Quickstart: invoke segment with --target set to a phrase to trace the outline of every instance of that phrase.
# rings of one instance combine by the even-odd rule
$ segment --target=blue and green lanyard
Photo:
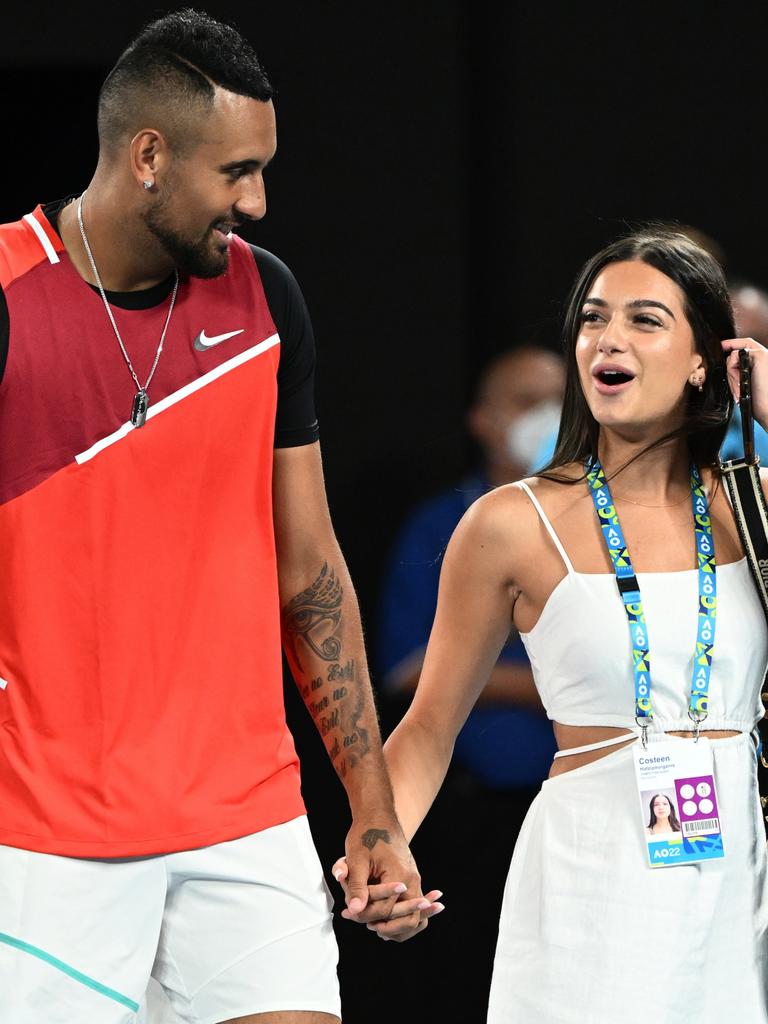
[[[610,555],[619,591],[625,607],[631,638],[635,688],[635,718],[642,731],[642,741],[646,744],[648,724],[653,718],[649,647],[645,616],[639,586],[601,463],[595,459],[586,464],[586,477],[604,539]],[[701,724],[707,715],[717,607],[715,551],[708,503],[698,468],[694,464],[691,468],[690,481],[698,566],[698,627],[688,712],[694,723],[697,739]]]

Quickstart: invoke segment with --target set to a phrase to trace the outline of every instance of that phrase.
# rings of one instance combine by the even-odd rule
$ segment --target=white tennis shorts
[[[73,859],[0,846],[0,1023],[11,1024],[213,1024],[242,1016],[280,1010],[320,1011],[341,1016],[336,969],[338,954],[332,927],[331,902],[305,816],[252,835],[205,848],[159,856],[113,860]],[[152,978],[154,989],[148,1006],[146,992]]]

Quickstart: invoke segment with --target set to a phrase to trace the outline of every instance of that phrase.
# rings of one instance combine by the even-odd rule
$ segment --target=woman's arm
[[[456,529],[446,551],[440,581],[438,604],[420,680],[411,706],[385,745],[385,755],[395,795],[397,813],[408,840],[416,832],[441,786],[451,758],[455,739],[490,675],[508,635],[517,591],[511,576],[513,529],[521,520],[522,503],[529,504],[518,489],[507,486],[485,495],[468,510]]]
[[[385,745],[384,752],[393,788],[396,812],[409,842],[431,806],[447,771],[456,737],[491,672],[509,632],[515,602],[522,590],[518,582],[535,559],[536,516],[530,503],[521,490],[509,484],[480,498],[460,521],[447,548],[441,573],[437,609],[420,680],[411,706]],[[400,918],[417,910],[427,919],[443,909],[438,891],[427,893],[424,902],[404,898],[392,907],[387,886],[370,886],[370,902],[364,913],[355,915],[344,909],[342,916],[365,924],[385,939],[403,939],[413,935],[413,928],[403,928]],[[346,886],[347,867],[342,857],[332,869],[341,886]]]

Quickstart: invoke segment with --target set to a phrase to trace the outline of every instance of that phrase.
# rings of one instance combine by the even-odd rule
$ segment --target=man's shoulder
[[[295,285],[295,278],[291,270],[283,260],[272,252],[251,243],[246,243],[261,275],[271,280],[280,281],[286,284]]]
[[[267,301],[274,314],[281,318],[291,318],[295,312],[304,313],[304,303],[303,294],[293,273],[283,260],[270,251],[247,242],[247,247],[255,263]]]
[[[0,286],[6,288],[19,274],[20,268],[26,263],[37,261],[40,255],[39,245],[35,245],[29,234],[23,219],[0,224]]]
[[[61,249],[61,243],[41,212],[42,208],[38,207],[18,220],[0,224],[0,288],[7,289],[10,284],[41,263],[58,262],[57,249]]]
[[[18,220],[0,223],[0,240],[5,244],[12,243],[14,239],[21,237],[25,234],[23,217]]]

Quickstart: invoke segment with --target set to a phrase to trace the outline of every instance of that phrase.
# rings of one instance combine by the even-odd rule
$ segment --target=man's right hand
[[[445,908],[442,903],[436,902],[443,894],[438,890],[433,890],[421,897],[403,898],[405,888],[402,883],[369,884],[367,905],[361,912],[356,914],[345,908],[341,913],[342,917],[362,924],[385,940],[406,941],[425,929],[430,918],[442,912]],[[346,894],[346,884],[348,873],[346,858],[342,856],[333,866],[332,873]]]

